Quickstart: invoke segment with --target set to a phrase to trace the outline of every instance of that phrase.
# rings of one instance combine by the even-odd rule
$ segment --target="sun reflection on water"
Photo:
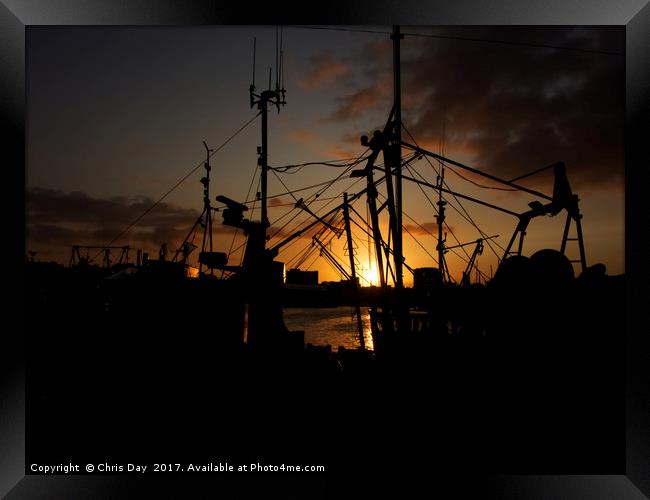
[[[337,307],[333,308],[284,308],[284,321],[289,330],[301,330],[305,332],[305,342],[315,345],[331,345],[334,351],[341,345],[347,349],[355,349],[359,347],[359,341],[356,334],[357,323],[353,307]],[[367,308],[363,307],[361,309],[363,331],[366,349],[373,350],[373,345],[370,327],[370,316]]]

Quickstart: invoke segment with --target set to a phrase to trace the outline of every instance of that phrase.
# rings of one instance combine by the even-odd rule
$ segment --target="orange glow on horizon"
[[[362,269],[360,273],[360,286],[379,286],[379,278],[377,269],[374,264],[368,269]]]

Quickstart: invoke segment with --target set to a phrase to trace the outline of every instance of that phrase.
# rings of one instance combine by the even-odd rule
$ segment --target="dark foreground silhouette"
[[[298,334],[261,347],[245,344],[235,333],[244,314],[242,296],[237,284],[212,280],[183,280],[155,274],[135,280],[106,280],[100,269],[71,269],[36,263],[27,266],[27,385],[27,462],[50,463],[128,463],[231,462],[237,464],[323,464],[329,472],[363,473],[381,470],[422,470],[442,466],[457,470],[479,469],[486,472],[584,473],[610,472],[624,466],[624,283],[622,277],[606,276],[604,266],[594,266],[577,278],[552,251],[508,260],[488,285],[429,292],[417,300],[440,304],[440,329],[425,333],[415,342],[384,356],[303,345]]]

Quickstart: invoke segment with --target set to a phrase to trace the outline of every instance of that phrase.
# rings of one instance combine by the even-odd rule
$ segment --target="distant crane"
[[[499,234],[487,237],[478,239],[474,241],[455,245],[444,248],[445,253],[452,249],[463,247],[473,244],[476,245],[464,271],[463,271],[460,283],[464,286],[468,286],[470,283],[470,278],[472,270],[476,265],[476,260],[478,256],[482,254],[484,247],[484,241],[493,239],[499,237]],[[477,271],[480,275],[480,272],[477,267]]]
[[[125,264],[129,262],[129,254],[130,248],[128,245],[124,246],[99,246],[77,245],[73,245],[69,265],[74,266],[78,265],[89,264],[92,260],[89,255],[89,250],[99,250],[99,253],[103,253],[103,264],[105,268],[109,268],[112,263],[110,256],[111,250],[122,250],[116,264]],[[82,257],[81,250],[86,250],[86,255]]]

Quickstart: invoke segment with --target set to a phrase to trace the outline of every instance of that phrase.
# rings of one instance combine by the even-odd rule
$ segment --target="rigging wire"
[[[329,202],[324,205],[314,212],[315,215],[317,215],[330,205],[334,200],[339,199],[343,192],[347,191],[363,179],[359,178],[342,191],[336,196],[332,197]],[[304,221],[297,225],[295,231],[298,231],[300,227],[301,227],[307,223],[309,223],[309,217],[306,217]],[[318,200],[315,198],[310,201],[306,202],[306,206],[309,206]],[[336,181],[341,180],[348,180],[346,179],[340,179],[341,176],[338,176]],[[294,190],[295,193],[299,190]],[[291,219],[294,220],[297,216]],[[273,237],[276,235],[274,233]]]
[[[366,148],[359,157],[340,174],[332,180],[318,184],[326,186],[323,189],[309,196],[305,202],[305,206],[308,207],[318,199],[322,193],[326,191],[334,183],[339,181],[354,166],[365,158],[365,154],[368,152],[369,148]],[[314,212],[317,216],[320,211],[321,212],[343,193],[358,183],[362,179],[359,178],[344,190],[340,192],[338,196],[331,198],[332,201],[330,201]],[[296,227],[296,231],[310,219],[306,216],[305,220]],[[311,187],[293,190],[293,193],[315,187],[315,185]],[[285,227],[298,216],[294,216],[288,223],[283,226],[284,229]],[[292,245],[295,242],[293,242],[283,249],[285,250]],[[279,232],[278,230],[271,238],[275,237]],[[285,216],[291,212],[290,210]]]
[[[294,204],[288,204],[284,206],[292,205],[293,207],[271,223],[271,226],[275,225],[297,209]],[[309,204],[319,201],[323,201],[330,200],[326,204],[314,213],[317,213],[330,205],[333,200],[338,199],[338,196],[329,198],[315,199],[309,202]],[[270,237],[270,241],[274,238],[294,220],[302,213],[299,212],[273,234]],[[332,181],[327,181],[306,187],[293,190],[293,193],[304,191],[330,183]],[[267,197],[267,199],[276,198],[287,195],[289,192],[279,194]],[[236,252],[242,248],[245,244],[244,242],[236,248],[233,252]],[[297,229],[308,221],[308,217],[295,228]],[[256,203],[257,199],[256,200],[244,202],[243,204]],[[357,181],[348,187],[349,188],[356,184]]]
[[[571,51],[604,55],[619,56],[624,56],[624,53],[585,48],[540,44],[502,40],[488,39],[469,37],[446,35],[439,35],[424,33],[402,32],[402,35],[416,37],[444,39],[466,41],[528,47]],[[392,35],[391,31],[376,30],[349,28],[318,26],[291,25],[290,28],[298,29],[319,30],[338,31]]]
[[[340,180],[347,180],[345,179],[337,179],[334,181],[325,181],[305,187],[296,189],[282,193],[276,194],[271,196],[267,196],[267,200],[269,199],[276,198],[288,195],[288,194],[300,192],[312,189],[318,187],[326,185],[333,182],[337,182]],[[246,202],[243,204],[252,203],[250,202]]]
[[[358,227],[361,231],[370,236],[371,236],[371,233],[360,225],[354,218],[350,217],[350,221]],[[392,255],[392,252],[388,249],[388,243],[387,245],[383,240],[380,242],[383,252],[387,254],[387,255]],[[360,219],[367,225],[368,225],[366,220]],[[359,216],[358,212],[355,211],[357,210],[353,210],[357,215],[358,216]]]
[[[442,39],[458,40],[485,43],[499,44],[525,47],[572,51],[605,55],[618,56],[624,56],[624,53],[591,49],[542,44],[538,44],[526,42],[520,42],[501,40],[457,36],[445,35],[439,35],[419,33],[402,33],[405,35],[415,37],[433,38]]]
[[[348,167],[345,172],[336,177],[332,182],[339,180],[346,172],[356,164],[360,163],[363,159],[367,158],[366,155],[368,148],[355,160],[355,162]],[[347,191],[363,179],[360,177],[345,189],[337,196],[330,198],[333,200],[338,199],[343,193]],[[298,231],[300,227],[305,225],[305,223],[309,223],[309,217],[306,217],[304,221],[296,226],[296,231]],[[297,239],[282,248],[281,252],[286,250],[298,241]],[[329,203],[319,208],[317,212],[315,212],[316,215],[324,210],[327,206],[331,204],[331,200]],[[284,228],[298,216],[296,215],[281,228]],[[411,159],[407,160],[407,163],[418,155],[414,153]],[[316,201],[316,197],[308,203],[310,204]],[[333,219],[337,214],[335,213],[330,221],[330,225]],[[384,164],[380,164],[375,167],[379,168]],[[327,185],[321,192],[329,188]],[[277,231],[272,237],[273,237],[281,231]],[[320,193],[316,193],[317,196]],[[354,200],[354,202],[359,200]]]
[[[107,243],[105,247],[111,246],[116,241],[124,235],[158,205],[170,194],[201,167],[204,164],[205,160],[201,160],[191,171],[184,176],[170,189],[164,194],[140,215],[133,220],[130,224]],[[258,113],[245,123],[238,129],[219,146],[213,151],[208,154],[208,160],[223,148],[251,124],[261,114]],[[91,260],[93,260],[102,253],[101,249]]]
[[[272,225],[276,224],[286,217],[296,209],[294,204],[293,208],[285,212],[283,215],[271,222],[271,227]],[[298,213],[286,224],[282,227],[272,236],[270,237],[272,238],[280,232],[278,231],[280,231],[286,227],[286,225],[295,219],[299,214],[300,213]],[[245,241],[237,247],[233,252],[237,252],[238,251],[244,246],[246,242]]]
[[[363,178],[361,177],[346,187],[345,189],[341,191],[334,197],[331,199],[339,199],[344,192],[349,192],[350,189],[363,180]],[[308,203],[307,206],[316,201],[316,197],[320,196],[325,190],[329,188],[329,186],[325,188],[319,193],[317,193],[315,198]],[[340,178],[350,170],[354,165],[351,165],[351,167],[347,169],[341,175],[337,176],[336,181]],[[319,210],[314,213],[318,214],[319,211],[323,211],[330,203],[329,203],[317,209]],[[361,157],[364,156],[368,149],[362,153]],[[352,203],[359,201],[355,199]],[[381,164],[376,167],[384,166]]]
[[[459,177],[464,180],[478,187],[485,189],[514,192],[520,190],[513,188],[505,188],[481,184],[470,179],[461,174],[456,170],[450,167],[449,165],[445,164],[445,168],[451,171]]]
[[[345,259],[341,258],[332,248],[328,248],[328,252],[338,261],[339,261],[339,265],[344,268],[346,267],[345,265],[341,264],[341,262],[345,262]],[[370,282],[362,276],[358,276],[361,278],[368,283]],[[340,272],[339,271],[339,275],[344,278]],[[330,243],[332,238],[329,239]],[[338,271],[340,270],[336,269],[334,269]],[[326,261],[327,263],[327,258]]]
[[[302,213],[300,211],[286,223],[277,231],[270,237],[270,241],[277,235]],[[316,216],[318,212],[321,211],[329,205],[330,205],[332,201],[338,199],[339,195],[331,198],[317,200],[315,199],[309,202],[309,204],[319,201],[330,200],[327,204],[315,211]],[[287,212],[282,216],[274,221],[273,224],[278,222],[292,212],[298,208],[294,205],[292,209]],[[304,221],[297,225],[295,231],[304,224],[309,221],[309,217],[306,217]],[[293,190],[294,193],[300,191],[310,188],[303,188],[301,189]],[[356,182],[351,185],[350,187],[352,187]]]
[[[300,228],[311,223],[311,218],[308,213],[304,220],[296,225],[295,230],[294,228],[294,233],[300,230]],[[283,230],[287,225],[294,220],[300,215],[304,213],[300,210],[295,216],[282,227]],[[283,251],[291,247],[297,240],[295,240],[284,247],[280,250]],[[335,197],[324,206],[319,209],[320,212],[326,207],[331,204],[333,200],[338,199]],[[280,231],[278,231],[272,235],[271,239],[277,235],[278,235]],[[317,211],[313,213],[317,216]]]
[[[487,234],[481,230],[473,219],[464,207],[461,202],[455,194],[452,194],[455,200],[461,208],[464,213],[466,214],[467,218],[471,225],[475,227],[479,233],[483,238],[487,238]],[[416,147],[420,148],[416,140],[404,124],[402,122],[402,127],[407,133],[411,139],[415,143]],[[490,241],[486,240],[487,245],[495,255],[497,257],[497,261],[500,261],[500,258],[498,254],[494,249]],[[438,175],[438,172],[435,168],[433,164],[426,155],[424,157],[427,162]],[[449,205],[460,214],[460,210],[459,212],[452,204]],[[446,181],[442,180],[445,186],[449,187]],[[498,246],[503,249],[498,243],[494,242]]]
[[[359,257],[359,252],[355,252],[354,257],[355,267],[355,271],[358,278],[364,280],[370,287],[372,284],[363,274],[359,269],[363,270]],[[355,228],[351,226],[350,229],[353,235],[353,243],[360,241],[367,251],[368,248],[361,238],[356,237],[356,233]],[[350,252],[346,245],[344,248],[344,252]],[[359,248],[353,246],[354,250],[358,250]],[[349,254],[345,254],[349,259]]]
[[[306,238],[309,234],[316,235],[322,230],[316,227],[311,227],[308,233],[301,235],[280,249],[278,255],[283,252],[284,252],[299,242],[301,238]],[[299,211],[294,218],[295,219],[300,213]]]
[[[432,233],[422,225],[414,219],[407,214],[403,214],[420,229],[425,233],[431,236],[432,238],[437,239],[437,236]]]
[[[436,214],[438,213],[438,208],[434,202],[430,199],[426,192],[420,184],[417,184],[417,185],[422,193],[425,197],[433,209]],[[414,176],[417,174],[421,179],[427,181],[416,171],[418,170],[413,169],[408,165],[406,165],[406,169]]]
[[[269,167],[269,169],[281,173],[293,174],[301,170],[306,166],[312,166],[319,165],[337,168],[341,168],[350,166],[354,166],[367,158],[366,156],[361,158],[353,158],[341,160],[317,161],[307,162],[299,164],[293,164],[275,167]],[[293,172],[288,171],[293,169],[297,169]]]
[[[363,239],[356,237],[357,236],[355,233],[355,228],[350,227],[353,235],[353,243],[357,246],[359,242],[360,243],[367,252],[368,248],[368,247],[366,243]],[[355,261],[358,261],[358,253],[360,252],[356,252],[355,255]],[[356,248],[355,246],[355,250],[359,249],[358,245]],[[364,223],[366,222],[364,219]]]
[[[419,240],[412,234],[408,228],[403,227],[403,228],[411,237],[423,250],[432,260],[434,264],[438,265],[437,259],[433,256]]]
[[[466,263],[468,262],[470,257],[466,250],[464,246],[460,246],[461,250],[463,250],[467,258],[461,255],[454,249],[449,249],[449,250]],[[449,225],[445,221],[445,225],[449,232],[457,243],[460,245],[460,242]],[[423,227],[409,215],[403,210],[403,214],[410,220],[417,224],[419,227]],[[380,196],[385,199],[385,197],[383,194],[379,193]],[[428,234],[432,234],[423,228],[421,229],[425,230]]]
[[[285,183],[282,180],[275,170],[271,170],[272,173],[287,191],[290,196],[297,202],[298,202],[298,200],[295,196],[293,191],[289,189]]]
[[[295,202],[290,202],[288,203],[279,203],[268,206],[270,210],[271,209],[291,206],[295,206]],[[318,202],[322,202],[329,201],[334,199],[338,199],[338,197],[330,197],[326,198],[321,198],[313,201],[314,203]],[[220,210],[228,207],[225,205],[221,205],[213,208]],[[280,195],[276,197],[284,196],[285,195]],[[248,203],[254,203],[252,201]],[[246,204],[245,202],[241,204]],[[295,192],[297,191],[292,191]],[[285,193],[288,194],[290,193]]]
[[[309,270],[314,263],[320,257],[317,253],[314,258],[306,268],[306,270]]]
[[[360,220],[367,226],[368,230],[363,227],[352,217],[350,217],[350,221],[356,225],[362,232],[368,235],[369,239],[374,237],[370,232],[372,228],[371,224],[366,220],[362,216],[352,205],[349,205],[350,210],[359,217]],[[380,244],[386,256],[393,255],[392,249],[390,249],[390,240],[387,244],[382,238]],[[412,272],[412,268],[404,262],[405,267]],[[370,247],[365,247],[370,251]],[[370,265],[370,259],[369,261],[369,267]]]
[[[299,210],[291,219],[277,230],[270,238],[271,241],[275,236],[279,234],[294,220],[299,216],[302,214]],[[297,210],[295,207],[292,211]],[[290,211],[286,213],[291,213],[291,211]]]
[[[239,228],[235,228],[227,256],[229,259],[232,254],[235,241],[239,233]],[[249,198],[256,176],[259,167],[257,164],[250,183],[246,196],[246,200]],[[222,271],[221,277],[223,277],[224,272]]]
[[[421,185],[418,184],[418,186],[434,209],[434,210],[437,215],[439,213],[438,209],[428,197],[425,192]],[[456,237],[451,228],[445,220],[444,225],[451,234],[454,239],[460,244],[460,241]],[[462,213],[461,214],[451,202],[447,202],[450,206],[456,210],[460,215],[464,217]],[[407,165],[407,170],[413,175],[415,175],[413,170]],[[468,258],[470,257],[467,251],[462,247],[461,247],[463,251]],[[419,177],[424,180],[424,178],[418,173]],[[431,235],[435,238],[438,237]]]
[[[336,182],[337,182],[348,172],[357,164],[363,160],[366,154],[370,148],[366,148],[357,159],[358,161],[352,163],[342,172],[337,176],[328,184],[321,190],[314,195],[313,196],[314,200],[317,198]],[[309,203],[305,203],[308,207],[311,201]]]
[[[447,230],[452,236],[457,243],[460,244],[460,242],[456,236],[452,229],[446,221],[443,223]],[[438,210],[433,203],[424,192],[422,186],[418,185],[420,189],[425,195],[429,202],[432,206],[436,214],[438,214]],[[420,227],[424,230],[424,228],[418,224],[415,220],[410,217],[403,210],[403,214],[407,215],[408,218],[414,222]],[[463,251],[469,260],[470,257],[467,251],[464,247],[460,247]],[[407,164],[406,168],[413,176],[413,172]],[[451,207],[455,208],[452,204],[448,202]],[[426,234],[431,234],[428,230]],[[438,237],[431,235],[436,239]]]
[[[304,248],[297,254],[286,264],[287,266],[296,260],[296,258],[304,253],[310,254],[315,251],[319,250],[314,243],[314,237],[318,237],[324,231],[321,229],[316,232],[313,236],[309,238]],[[336,234],[332,233],[325,241],[320,241],[324,245],[328,245]],[[300,240],[297,238],[292,244]],[[325,228],[326,232],[329,229]]]
[[[300,268],[303,263],[312,255],[315,250],[315,246],[311,246],[304,249],[302,253],[299,254],[288,262],[287,266],[291,265],[293,269],[294,268]],[[299,258],[295,258],[299,256]]]
[[[254,182],[256,178],[256,174],[259,167],[259,164],[256,168],[252,178],[249,187],[246,198],[250,196],[251,189]],[[247,235],[242,244],[239,245],[236,249],[231,252],[235,253],[241,249],[248,241]],[[255,205],[257,201],[257,196],[249,202],[252,202],[251,213],[251,218],[255,209]],[[261,179],[257,178],[256,192],[259,192],[260,182],[261,184]],[[239,266],[243,264],[244,252],[241,253]]]
[[[319,228],[315,227],[310,229],[310,231],[314,229],[317,230],[313,233],[312,238],[315,236],[319,237],[331,230],[329,227],[325,226],[323,228]],[[282,248],[278,253],[278,254],[283,252],[290,248],[295,244],[299,242],[301,238],[295,238],[294,240]],[[332,215],[329,221],[326,221],[330,226],[335,227],[334,220],[338,214],[336,213]],[[333,231],[330,240],[337,235]],[[308,234],[301,235],[303,239],[310,233],[306,233]]]
[[[486,238],[486,234],[480,228],[478,228],[469,215],[466,215],[457,208],[451,201],[447,200],[447,202],[451,208],[453,208],[460,216],[477,229],[482,236]],[[411,174],[419,178],[425,182],[428,181],[415,169],[411,170],[408,166],[407,168]],[[505,250],[497,242],[493,242],[503,250]],[[424,194],[424,191],[420,185],[418,185]],[[437,209],[435,206],[434,209],[437,214]],[[449,227],[447,223],[445,221],[445,226]],[[498,255],[495,252],[495,254],[498,259]],[[429,202],[433,205],[430,199]],[[470,256],[465,252],[468,257]],[[460,206],[462,207],[464,211],[464,207]]]
[[[288,265],[293,262],[300,263],[297,265],[300,265],[309,258],[311,246],[296,254],[287,264]],[[370,233],[360,226],[355,220],[351,218],[355,225],[364,232],[370,236]],[[362,180],[362,178],[359,178],[351,185],[345,190],[343,192],[350,189],[354,185],[358,182]],[[282,252],[290,247],[299,240],[295,240],[297,241],[292,242],[281,250]],[[328,223],[333,226],[333,220],[339,213],[335,213]],[[329,231],[331,229],[327,228],[322,229],[321,232],[325,231]],[[370,282],[364,277],[361,278],[370,284]],[[306,220],[297,227],[299,227],[308,221]],[[334,238],[334,234],[331,234],[330,240]],[[330,199],[338,199],[340,195]],[[332,252],[340,261],[340,257]],[[318,210],[321,211],[326,207],[322,207]],[[354,163],[358,163],[363,160],[358,160]],[[310,268],[313,263],[313,260],[310,264]],[[368,222],[364,221],[366,224]],[[312,202],[314,201],[316,200],[312,200]]]
[[[239,265],[242,266],[245,255],[245,252],[241,251],[240,260]],[[261,181],[261,177],[257,178],[256,192],[259,192],[260,185]],[[251,218],[254,211],[257,198],[255,198],[252,205],[251,210]],[[246,236],[243,243],[238,247],[236,251],[245,245],[248,241],[248,236]],[[252,178],[251,187],[255,177],[255,173]],[[250,186],[248,195],[247,193],[247,199],[250,193]],[[257,173],[257,167],[255,171]]]

